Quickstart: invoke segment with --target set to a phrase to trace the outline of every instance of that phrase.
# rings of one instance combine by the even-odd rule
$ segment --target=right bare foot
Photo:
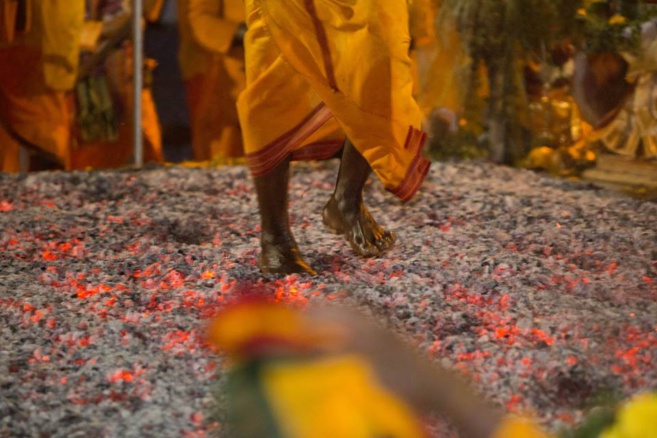
[[[377,257],[388,251],[394,246],[396,239],[395,234],[383,228],[376,222],[362,202],[354,206],[350,204],[342,205],[332,196],[322,212],[324,225],[331,231],[337,234],[343,234],[354,252],[358,255],[364,257]]]
[[[261,243],[261,253],[259,259],[259,266],[262,273],[267,274],[276,274],[285,275],[297,273],[303,273],[314,276],[318,274],[303,260],[297,246],[293,239],[284,239],[282,242],[274,243],[269,239],[262,238]]]

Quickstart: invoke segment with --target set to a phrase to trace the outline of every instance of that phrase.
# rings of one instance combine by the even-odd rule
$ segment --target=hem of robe
[[[258,151],[246,155],[247,163],[251,172],[254,177],[262,177],[271,171],[277,166],[289,155],[293,161],[302,161],[323,160],[331,158],[343,147],[345,140],[329,140],[316,142],[296,148],[297,146],[319,129],[323,124],[333,116],[324,103],[320,103],[297,125]],[[417,151],[400,184],[395,187],[385,189],[405,203],[409,201],[418,191],[430,168],[430,161],[423,157],[422,153],[427,136],[425,132],[410,126],[408,132],[403,149]]]
[[[423,131],[414,128],[410,126],[406,141],[404,147],[406,149],[416,150],[416,155],[408,168],[402,182],[396,187],[386,189],[405,203],[412,199],[419,189],[428,174],[431,162],[423,156],[424,145],[428,135]]]
[[[344,139],[321,141],[298,147],[327,121],[333,117],[330,111],[324,103],[320,103],[298,124],[256,152],[246,154],[247,163],[253,176],[260,177],[271,171],[290,154],[292,160],[321,160],[330,158],[335,155],[344,144]]]

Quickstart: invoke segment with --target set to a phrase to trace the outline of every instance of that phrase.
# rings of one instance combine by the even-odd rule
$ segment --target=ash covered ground
[[[322,227],[320,212],[332,190],[337,164],[295,165],[291,185],[291,210],[296,238],[308,262],[320,272],[320,276],[263,279],[256,267],[259,222],[254,192],[245,167],[210,169],[160,168],[135,172],[39,173],[21,177],[0,174],[0,437],[29,436],[195,437],[221,429],[210,414],[215,408],[212,393],[222,363],[203,341],[205,322],[238,284],[263,282],[278,299],[299,302],[328,300],[355,302],[385,316],[392,326],[437,361],[468,376],[488,399],[510,411],[534,410],[552,431],[580,420],[584,408],[601,395],[627,396],[657,384],[657,206],[583,184],[553,180],[530,172],[478,163],[434,164],[418,197],[403,207],[375,181],[368,186],[366,198],[374,216],[398,234],[399,244],[383,259],[354,258],[345,242]]]

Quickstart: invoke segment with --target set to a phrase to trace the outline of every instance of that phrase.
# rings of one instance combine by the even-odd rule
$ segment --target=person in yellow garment
[[[80,80],[81,36],[85,34],[85,19],[103,21],[102,38],[111,38],[115,16],[124,15],[123,26],[129,28],[129,7],[121,0],[106,0],[94,2],[87,11],[85,2],[78,0],[71,2],[21,0],[1,2],[2,19],[0,23],[0,144],[0,169],[9,173],[29,169],[29,163],[23,163],[22,170],[19,157],[21,148],[46,158],[55,165],[66,170],[89,167],[113,167],[127,164],[132,151],[128,120],[131,110],[130,45],[125,43],[101,62],[110,73],[110,87],[123,108],[118,141],[89,141],[82,138],[73,120],[80,117],[80,107],[72,102],[73,89]],[[157,115],[149,88],[142,91],[144,115],[142,125],[145,135],[145,157],[147,161],[162,161],[161,137]],[[146,15],[151,18],[161,7],[161,0],[148,0],[146,4]]]
[[[411,11],[416,10],[411,16],[417,19],[411,21],[411,35],[415,32],[425,37],[421,40],[424,45],[420,45],[417,52],[419,82],[416,93],[416,98],[425,115],[433,119],[433,122],[442,121],[452,130],[456,129],[458,115],[462,112],[463,100],[462,92],[464,84],[460,81],[469,68],[470,61],[466,55],[454,23],[450,22],[440,15],[442,0],[435,0],[426,5],[427,0],[414,0]],[[439,30],[438,34],[435,33],[436,25]],[[434,136],[439,132],[432,132]],[[428,39],[433,36],[433,40]]]
[[[414,86],[414,95],[424,114],[427,115],[431,109],[423,108],[421,104],[421,99],[430,76],[436,73],[430,70],[432,59],[435,55],[436,49],[436,23],[437,5],[434,0],[413,0],[409,5],[409,32],[411,39],[411,45],[410,56],[413,62]]]
[[[45,154],[65,167],[70,163],[70,125],[71,115],[65,94],[74,87],[78,63],[78,41],[84,17],[84,1],[74,0],[63,2],[51,0],[21,0],[0,2],[0,95],[0,170],[4,172],[18,172],[21,168],[19,161],[20,148],[28,148],[33,152]]]
[[[244,5],[243,0],[178,0],[179,30],[180,39],[179,62],[185,86],[192,127],[192,142],[195,159],[200,161],[233,159],[244,155],[241,130],[237,113],[236,102],[239,94],[245,86],[243,36],[246,31]]]
[[[133,90],[132,71],[132,44],[130,40],[131,18],[131,3],[124,0],[98,0],[87,4],[85,25],[93,28],[97,23],[102,25],[96,44],[92,41],[81,48],[82,63],[76,93],[76,117],[78,122],[74,130],[75,141],[72,147],[70,168],[79,169],[90,167],[95,168],[108,168],[124,166],[130,164],[133,152],[132,135]],[[142,106],[142,120],[141,127],[143,131],[144,161],[160,163],[164,161],[162,149],[162,137],[159,118],[148,79],[156,63],[152,60],[145,60],[145,85],[141,92]],[[115,132],[108,134],[90,135],[89,132],[105,132],[103,125],[107,122],[95,113],[98,108],[84,108],[84,101],[98,104],[92,96],[105,95],[107,102],[100,102],[100,106],[108,106],[112,117],[116,123]],[[144,18],[149,21],[154,21],[158,18],[164,0],[145,0],[144,5]],[[80,99],[81,93],[90,96],[87,100]],[[89,113],[91,109],[90,119],[86,120],[81,116]]]
[[[261,272],[284,274],[296,272],[316,273],[302,258],[290,229],[287,207],[287,194],[290,159],[325,159],[340,154],[341,163],[334,192],[323,211],[323,222],[330,230],[343,235],[357,255],[369,257],[383,254],[393,246],[396,236],[377,224],[363,204],[362,190],[371,170],[380,179],[386,189],[403,201],[409,201],[418,190],[429,169],[429,162],[421,155],[426,134],[421,130],[422,114],[412,95],[413,82],[409,54],[408,6],[406,0],[391,0],[383,7],[374,0],[354,1],[340,0],[289,0],[284,4],[271,0],[245,0],[248,32],[245,37],[247,87],[238,100],[238,110],[243,132],[247,162],[254,178],[262,224],[260,266]]]

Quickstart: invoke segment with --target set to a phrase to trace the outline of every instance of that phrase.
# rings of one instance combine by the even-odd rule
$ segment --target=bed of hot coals
[[[300,250],[321,275],[263,280],[256,266],[259,221],[254,193],[245,167],[211,169],[159,168],[136,172],[46,173],[0,177],[0,437],[37,436],[201,437],[222,426],[212,419],[214,379],[221,374],[221,362],[203,341],[204,322],[238,284],[263,282],[280,301],[349,300],[379,313],[435,360],[470,377],[487,398],[511,411],[532,410],[553,430],[578,421],[589,404],[603,395],[626,396],[657,384],[657,204],[634,200],[583,184],[553,180],[529,172],[483,164],[434,164],[420,195],[403,207],[375,181],[367,188],[367,200],[375,217],[399,234],[399,243],[385,259],[355,259],[344,241],[322,229],[320,212],[333,187],[336,164],[295,165],[291,188],[291,213]]]

